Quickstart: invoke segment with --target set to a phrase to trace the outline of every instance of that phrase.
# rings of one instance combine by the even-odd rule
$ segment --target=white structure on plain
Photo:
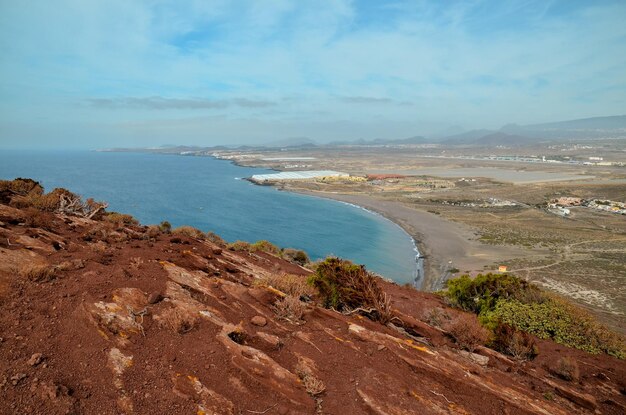
[[[307,180],[326,177],[333,177],[338,178],[350,176],[346,173],[328,170],[322,170],[320,171],[299,171],[285,172],[270,174],[253,175],[250,180],[257,182],[277,181],[288,180]]]

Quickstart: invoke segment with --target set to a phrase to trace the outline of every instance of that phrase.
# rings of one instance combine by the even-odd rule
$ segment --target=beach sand
[[[297,191],[301,193],[341,201],[359,206],[380,214],[403,228],[415,241],[422,256],[424,256],[424,270],[425,276],[421,289],[429,291],[441,289],[448,269],[457,268],[463,273],[468,272],[472,274],[484,271],[485,266],[497,265],[516,258],[534,256],[544,256],[548,251],[511,246],[488,245],[477,240],[476,231],[466,225],[451,221],[434,214],[408,206],[400,202],[379,199],[369,195],[363,195]]]

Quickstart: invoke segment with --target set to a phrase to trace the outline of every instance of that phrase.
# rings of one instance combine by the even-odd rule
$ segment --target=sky
[[[626,113],[626,2],[621,0],[462,1],[234,0],[148,1],[108,0],[0,0],[0,148],[87,148],[153,146],[168,144],[210,145],[256,144],[304,136],[320,142],[343,140],[443,135],[475,128],[498,128],[507,123],[528,124]]]

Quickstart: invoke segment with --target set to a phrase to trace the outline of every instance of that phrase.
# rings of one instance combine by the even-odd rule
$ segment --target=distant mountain
[[[564,121],[526,125],[522,126],[514,124],[510,124],[503,126],[499,131],[511,134],[520,134],[531,137],[541,137],[547,139],[589,138],[596,138],[619,135],[626,136],[626,115],[617,116],[597,117]]]
[[[270,142],[265,145],[267,147],[303,147],[316,146],[317,144],[315,141],[307,137],[292,137],[283,139]]]
[[[474,130],[469,132],[446,138],[441,142],[445,144],[460,145],[493,146],[505,146],[512,147],[531,144],[541,141],[537,138],[489,130]]]
[[[381,138],[369,140],[361,139],[350,141],[337,141],[329,143],[329,145],[349,145],[366,146],[389,145],[396,145],[419,144],[432,143],[436,140],[428,139],[422,136],[414,136],[409,138],[399,139],[383,139]]]
[[[472,143],[481,138],[487,135],[495,133],[497,131],[485,129],[476,129],[478,130],[473,130],[462,133],[449,136],[442,139],[441,142],[445,144],[467,144]]]

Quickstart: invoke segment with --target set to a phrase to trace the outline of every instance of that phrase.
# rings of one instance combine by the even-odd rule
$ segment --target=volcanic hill
[[[459,339],[437,324],[435,316],[444,315],[451,320],[476,320],[476,316],[448,307],[441,297],[376,278],[375,285],[390,306],[386,320],[370,308],[340,312],[322,307],[318,292],[305,283],[312,272],[271,249],[253,249],[248,244],[229,245],[189,228],[171,232],[168,226],[141,226],[126,215],[105,213],[104,205],[91,201],[83,202],[68,191],[58,189],[46,195],[35,181],[17,180],[0,185],[0,400],[0,414],[365,414],[623,414],[626,407],[626,363],[606,355],[592,355],[538,339],[539,355],[532,360],[519,361],[480,345],[462,351]],[[563,356],[577,362],[577,376],[571,381],[555,375],[553,368]]]

